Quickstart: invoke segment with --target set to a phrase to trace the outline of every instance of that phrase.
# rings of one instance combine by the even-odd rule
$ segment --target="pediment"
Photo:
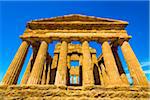
[[[59,17],[45,18],[31,21],[34,22],[115,22],[120,23],[118,22],[123,23],[127,24],[127,22],[119,20],[111,19],[107,18],[103,18],[91,16],[82,15],[78,14],[70,14],[72,15],[58,16]]]
[[[34,20],[31,21],[27,23],[27,28],[29,29],[36,30],[40,30],[38,29],[43,30],[121,30],[125,28],[128,24],[129,23],[124,21],[112,19],[107,18],[103,18],[91,16],[87,16],[78,14],[71,14],[73,15],[68,15],[55,17],[51,18],[45,18]]]

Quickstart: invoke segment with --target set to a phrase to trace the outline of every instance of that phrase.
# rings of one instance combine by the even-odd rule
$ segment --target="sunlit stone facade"
[[[126,75],[123,69],[120,59],[118,55],[118,47],[121,47],[122,53],[127,64],[131,77],[133,81],[133,86],[147,86],[148,82],[145,75],[140,66],[140,64],[131,47],[128,41],[132,37],[127,34],[125,27],[129,24],[124,21],[102,18],[98,18],[90,16],[76,15],[66,15],[68,16],[63,16],[51,18],[35,20],[28,22],[24,34],[20,36],[22,43],[19,48],[6,73],[2,81],[2,84],[6,84],[10,85],[17,84],[18,78],[24,62],[29,47],[31,46],[33,51],[25,71],[20,84],[25,84],[29,85],[34,84],[64,86],[92,86],[96,85],[105,86],[130,86]],[[95,49],[90,47],[89,44],[90,41],[95,41],[101,45],[102,54],[97,58]],[[48,47],[48,45],[54,41],[60,41],[60,43],[55,46],[54,54],[53,58],[49,55],[48,48],[50,49],[54,47]],[[73,66],[69,63],[72,61],[76,61],[80,64],[77,66]],[[72,44],[71,41],[79,41],[81,44]]]

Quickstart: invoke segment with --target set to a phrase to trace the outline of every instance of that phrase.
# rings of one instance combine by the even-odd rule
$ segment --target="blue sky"
[[[69,2],[65,1],[41,2],[27,2],[21,1],[23,2],[18,2],[12,1],[14,2],[0,2],[0,79],[1,81],[5,73],[15,54],[18,48],[21,43],[21,39],[19,39],[19,35],[23,34],[24,31],[26,26],[26,23],[31,20],[42,18],[46,18],[65,15],[70,14],[80,14],[94,16],[110,18],[123,20],[129,22],[129,24],[126,29],[128,33],[128,34],[132,36],[132,39],[130,40],[130,44],[140,62],[141,66],[149,80],[150,80],[150,71],[148,67],[150,67],[149,50],[149,8],[148,1],[143,2],[141,1],[105,1],[107,2],[101,1],[90,1],[86,2],[82,1],[75,1]],[[94,42],[90,42],[90,46],[91,46],[97,50],[97,57],[101,52],[101,50],[100,45]],[[20,75],[19,80],[20,82],[21,76],[22,76],[26,66],[29,58],[32,51],[30,47],[28,55]],[[129,75],[126,65],[119,48],[119,53],[122,63],[123,61],[123,66],[128,77]],[[52,56],[53,56],[52,50],[53,52],[54,48],[54,45],[58,42],[53,42],[53,43],[49,45],[49,51]]]

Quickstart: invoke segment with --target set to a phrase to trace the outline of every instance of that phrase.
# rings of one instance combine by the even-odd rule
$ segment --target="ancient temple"
[[[145,75],[140,66],[140,64],[130,45],[128,41],[132,38],[128,35],[125,29],[129,22],[118,20],[88,16],[73,14],[75,15],[70,15],[51,18],[40,19],[31,21],[27,23],[27,26],[24,32],[20,37],[23,40],[18,50],[7,71],[2,81],[2,84],[6,84],[10,85],[17,84],[18,78],[28,51],[28,47],[32,47],[32,51],[33,51],[25,71],[20,84],[25,84],[29,85],[36,84],[62,86],[95,86],[93,85],[107,86],[111,85],[116,86],[130,86],[128,80],[121,63],[118,53],[118,47],[120,47],[130,73],[131,77],[133,81],[133,86],[148,86],[148,81]],[[95,41],[101,45],[102,54],[98,58],[96,55],[96,50],[88,45],[90,41]],[[55,46],[54,55],[52,58],[47,50],[53,48],[47,46],[54,41],[61,41]],[[77,66],[72,66],[70,63],[74,61],[77,62]],[[71,41],[79,41],[81,44],[72,44]]]

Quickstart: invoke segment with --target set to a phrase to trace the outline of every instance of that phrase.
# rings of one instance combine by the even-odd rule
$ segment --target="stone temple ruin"
[[[43,97],[51,99],[72,98],[78,99],[79,97],[87,99],[90,98],[96,99],[97,98],[118,98],[122,96],[122,98],[148,98],[148,81],[145,75],[140,66],[140,64],[130,45],[128,41],[132,38],[128,35],[125,29],[129,22],[105,18],[96,18],[96,17],[73,14],[74,15],[69,15],[51,18],[35,20],[28,22],[25,32],[19,37],[23,40],[2,81],[2,85],[0,86],[2,98],[5,97],[9,97],[7,94],[11,93],[11,97],[25,98],[32,97]],[[133,85],[131,86],[123,69],[118,53],[118,47],[120,47],[130,73],[130,75],[133,81]],[[17,84],[18,78],[22,68],[27,53],[30,46],[31,46],[33,51],[23,76],[20,85]],[[102,54],[97,58],[95,49],[89,46],[89,41],[95,41],[101,45]],[[55,47],[54,54],[52,58],[48,51],[48,45],[54,41],[61,41]],[[50,93],[53,91],[58,89],[64,93],[63,95],[54,93],[48,96],[43,93],[43,91],[52,91],[46,93]],[[3,91],[11,89],[19,92],[23,94],[19,94],[14,95],[9,91]],[[32,92],[30,95],[26,94],[29,88],[31,91],[35,89],[41,93]],[[82,44],[72,44],[71,41],[78,41]],[[72,66],[70,62],[77,62],[77,66]],[[92,91],[96,91],[94,95]],[[113,93],[109,93],[109,91],[113,91]],[[72,93],[76,93],[76,95],[70,94]],[[84,97],[80,94],[83,93]],[[122,91],[122,94],[119,92]],[[41,88],[43,89],[41,92]]]

